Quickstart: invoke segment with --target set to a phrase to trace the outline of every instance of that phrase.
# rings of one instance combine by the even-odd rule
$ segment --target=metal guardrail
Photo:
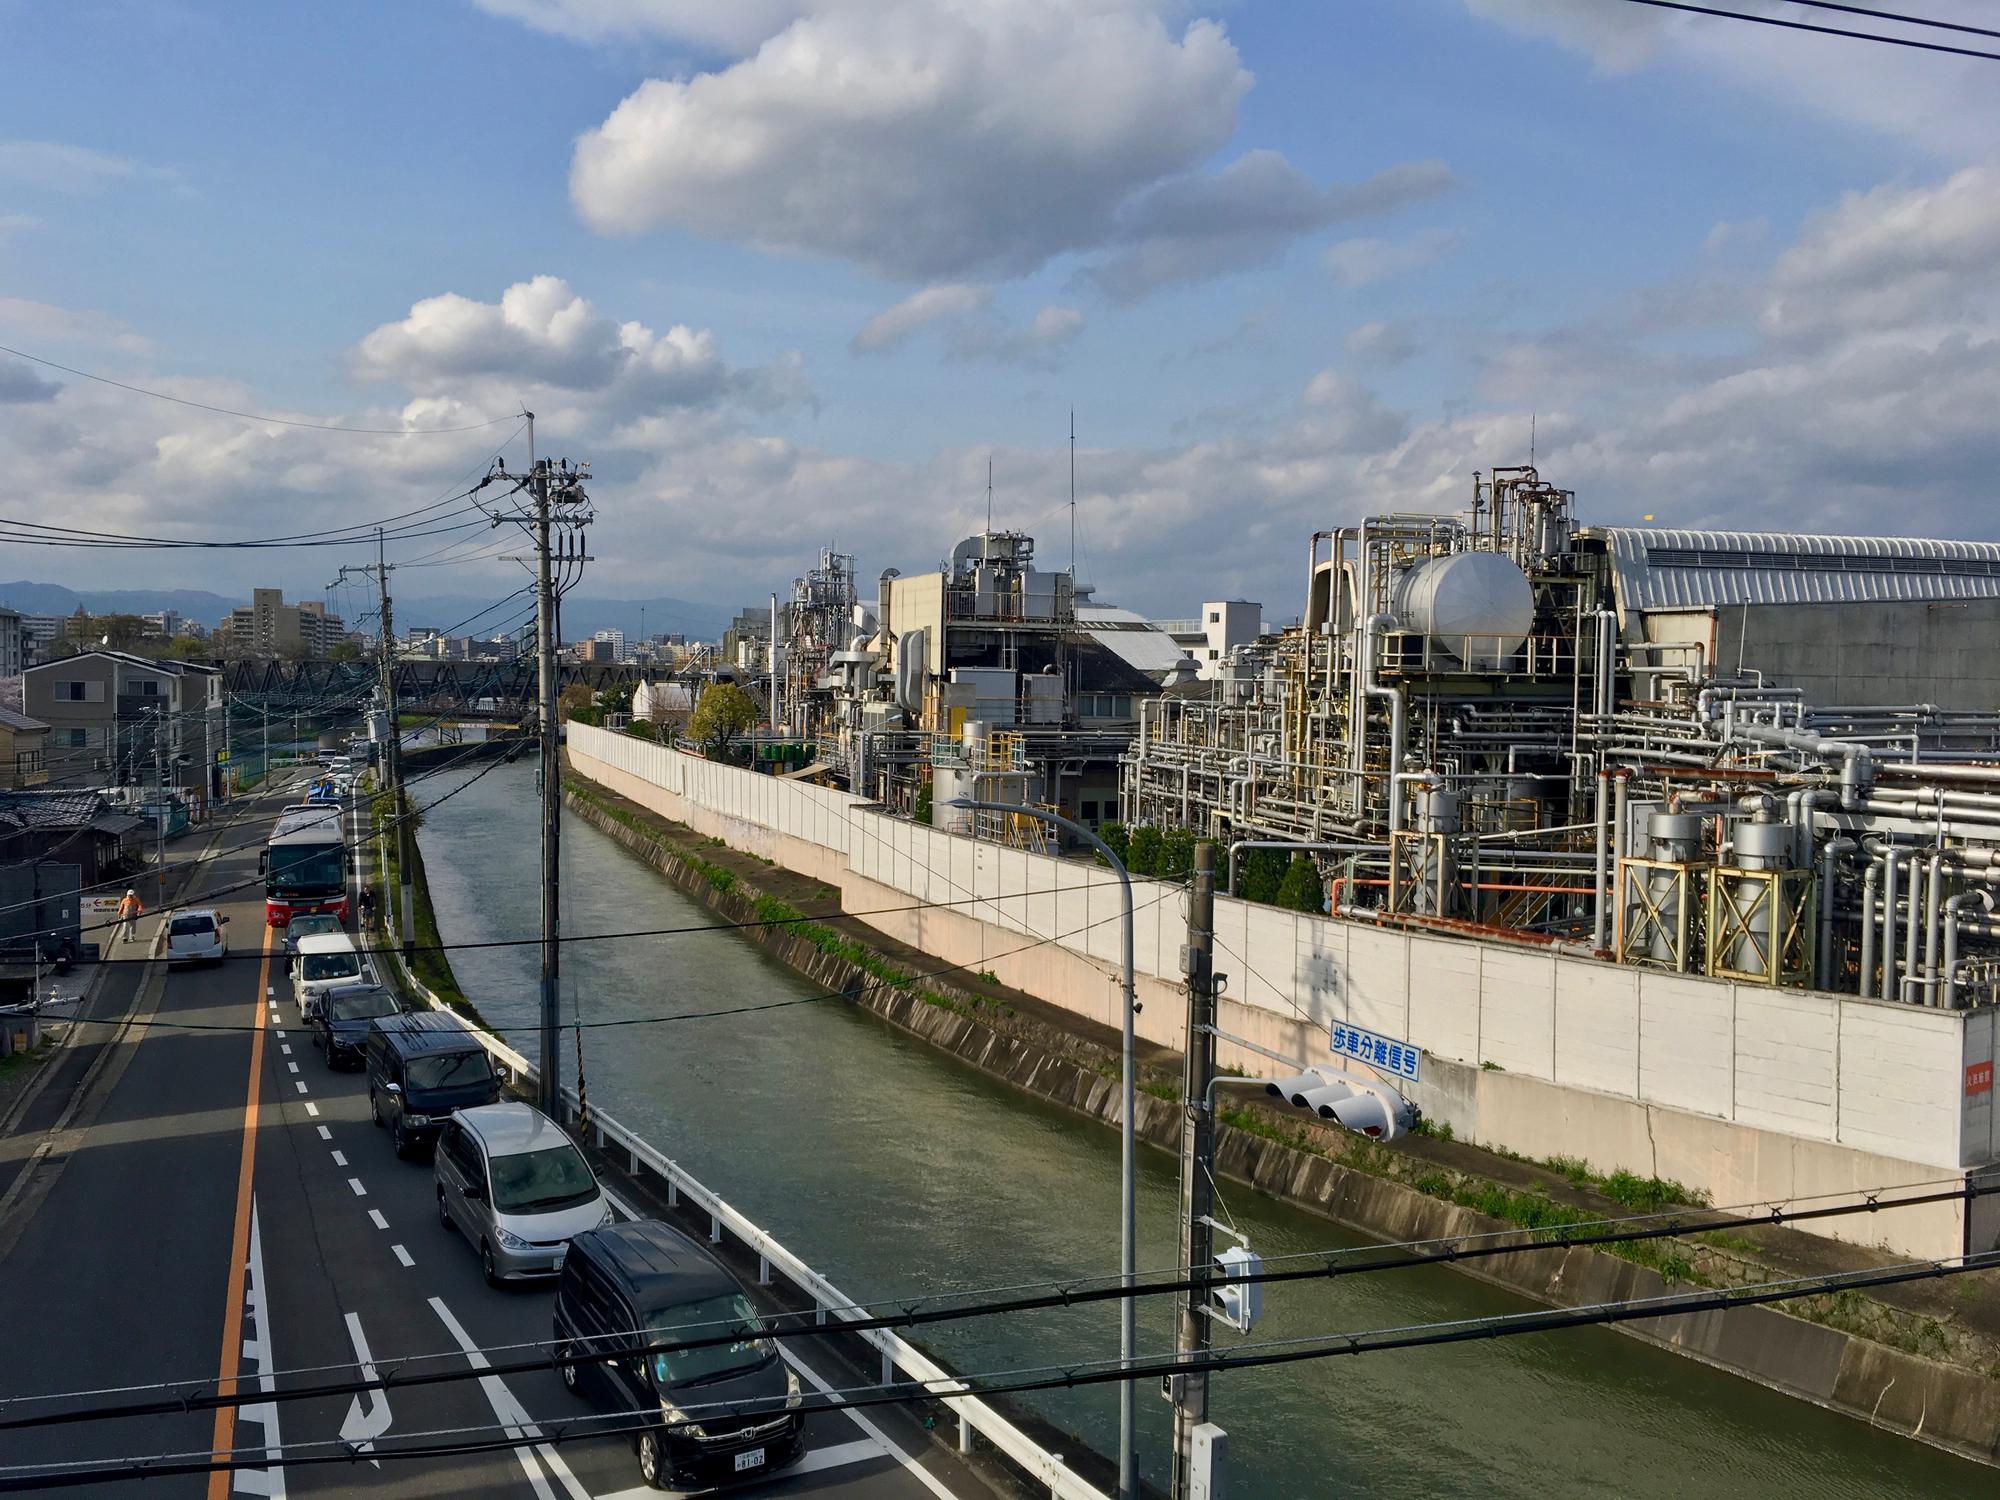
[[[669,1206],[678,1206],[684,1198],[709,1215],[711,1244],[721,1244],[726,1234],[758,1257],[759,1285],[769,1285],[775,1273],[812,1301],[817,1322],[858,1320],[871,1314],[689,1172],[605,1112],[594,1107],[589,1112],[589,1133],[600,1148],[621,1150],[633,1175],[649,1174],[664,1183]],[[975,1432],[1038,1485],[1045,1485],[1052,1500],[1109,1500],[1109,1496],[1069,1468],[1061,1454],[1048,1451],[989,1402],[963,1392],[966,1385],[933,1358],[889,1329],[866,1329],[854,1334],[880,1352],[882,1384],[896,1384],[899,1375],[936,1397],[958,1417],[958,1451],[972,1453]],[[432,1008],[452,1015],[508,1073],[510,1082],[535,1081],[536,1066],[493,1034],[468,1022],[414,976],[402,958],[388,905],[383,903],[392,957],[407,987]],[[564,1098],[573,1110],[578,1104],[574,1091],[564,1090]]]

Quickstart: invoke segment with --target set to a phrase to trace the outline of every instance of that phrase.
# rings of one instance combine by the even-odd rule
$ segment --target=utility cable
[[[1816,9],[1852,14],[1869,18],[1989,37],[2000,38],[2000,30],[1940,19],[1900,13],[1826,0],[1792,0],[1795,4]]]
[[[242,411],[202,402],[139,386],[64,365],[19,349],[0,345],[1,352],[81,378],[158,400],[214,413],[262,423],[320,431],[362,435],[414,436],[454,434],[475,431],[514,419],[519,413],[511,413],[474,423],[450,427],[382,429],[340,426]]]
[[[793,1409],[783,1397],[684,1406],[685,1421],[665,1422],[657,1409],[535,1420],[533,1432],[502,1424],[411,1433],[409,1441],[371,1447],[365,1456],[375,1460],[452,1457],[692,1425],[713,1413],[735,1415],[836,1411],[1093,1386],[1306,1362],[1760,1306],[1845,1291],[1945,1278],[2000,1266],[2000,1251],[1977,1255],[1905,1262],[1874,1270],[1783,1279],[1739,1287],[1509,1314],[1256,1342],[1194,1355],[1090,1360],[949,1377],[943,1381],[882,1383],[811,1393]],[[0,1466],[0,1492],[175,1475],[353,1462],[360,1454],[344,1439],[296,1443],[274,1455],[263,1445],[231,1449],[224,1458],[207,1449],[115,1461],[77,1460]],[[626,1349],[596,1354],[566,1354],[536,1367],[594,1364],[640,1352]],[[504,1437],[441,1445],[422,1440],[472,1433],[505,1433]],[[462,1379],[491,1378],[498,1367],[449,1372]],[[250,1399],[272,1400],[291,1393],[258,1391]],[[356,1392],[383,1387],[380,1381],[346,1387]]]
[[[1775,16],[1688,3],[1684,0],[1625,0],[1625,3],[1677,12],[1731,19],[1795,31],[1866,41],[1937,53],[1987,60],[2000,61],[2000,52],[1985,51],[1882,33],[1854,31],[1826,25],[1787,19]]]

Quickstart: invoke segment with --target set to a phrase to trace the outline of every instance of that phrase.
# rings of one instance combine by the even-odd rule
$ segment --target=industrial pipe
[[[1610,773],[1600,767],[1596,776],[1595,808],[1595,875],[1593,927],[1593,950],[1601,954],[1606,948],[1610,915],[1607,894],[1609,848],[1608,841],[1608,801]]]
[[[1949,1010],[1957,1007],[1957,977],[1958,949],[1961,923],[1960,912],[1966,903],[1979,902],[1990,915],[1995,910],[1996,904],[1993,891],[1982,887],[1953,896],[1945,903],[1942,1005]]]
[[[1832,983],[1833,917],[1833,896],[1836,864],[1839,858],[1859,848],[1856,839],[1843,837],[1829,840],[1821,853],[1818,895],[1818,940],[1815,969],[1815,982],[1820,989],[1829,989]]]
[[[1865,873],[1861,929],[1862,942],[1858,991],[1861,998],[1873,998],[1875,991],[1874,967],[1876,954],[1876,909],[1879,881],[1879,865],[1872,858]]]
[[[1842,806],[1852,809],[1872,786],[1875,769],[1868,747],[1853,741],[1824,738],[1810,733],[1755,723],[1733,724],[1729,733],[1761,742],[1801,751],[1825,759],[1842,758],[1840,787]]]

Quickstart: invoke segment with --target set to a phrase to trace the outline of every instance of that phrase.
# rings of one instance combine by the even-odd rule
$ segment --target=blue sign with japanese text
[[[1412,1081],[1418,1078],[1420,1049],[1409,1043],[1376,1034],[1364,1028],[1344,1022],[1335,1022],[1330,1029],[1330,1048],[1337,1058],[1356,1061],[1379,1071],[1391,1073]]]

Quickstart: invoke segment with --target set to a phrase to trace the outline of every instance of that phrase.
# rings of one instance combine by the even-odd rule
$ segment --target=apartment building
[[[155,660],[111,650],[94,650],[28,668],[23,674],[25,716],[47,726],[46,758],[47,785],[72,787],[150,784],[160,761],[167,765],[169,786],[208,796],[225,736],[222,670],[205,664]]]
[[[227,648],[239,654],[278,658],[325,657],[345,638],[346,628],[340,616],[329,611],[323,601],[302,601],[294,606],[285,603],[280,589],[256,588],[250,605],[236,608],[219,629]]]

